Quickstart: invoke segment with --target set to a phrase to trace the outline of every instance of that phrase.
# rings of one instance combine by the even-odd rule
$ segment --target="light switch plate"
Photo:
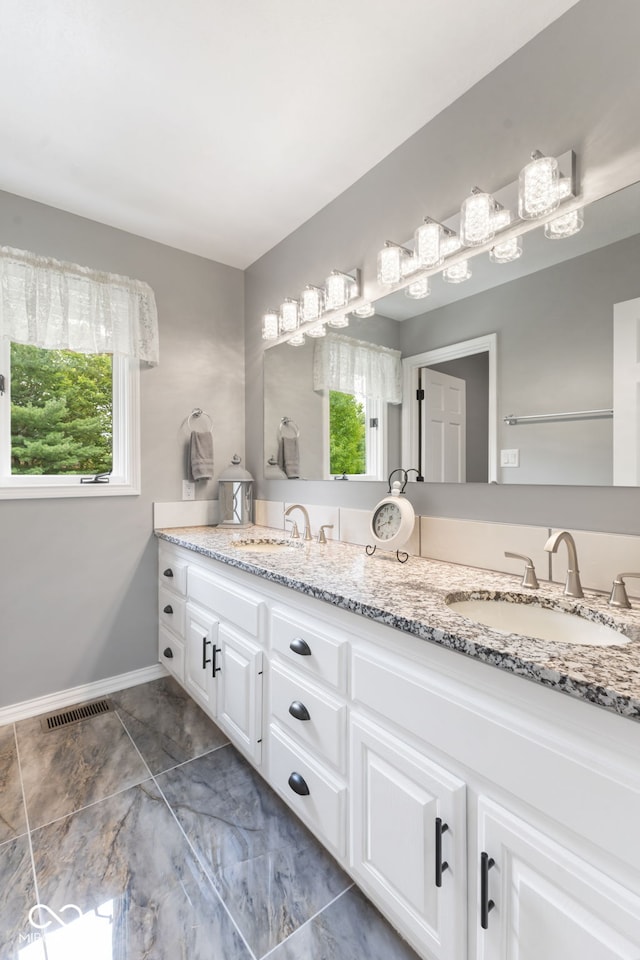
[[[500,454],[500,462],[502,467],[519,467],[519,449],[501,449]]]
[[[191,501],[195,500],[195,483],[187,480],[182,480],[182,501]]]

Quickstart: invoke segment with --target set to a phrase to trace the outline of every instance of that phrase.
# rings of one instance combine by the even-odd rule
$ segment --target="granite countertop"
[[[294,541],[294,545],[274,551],[233,546],[233,540],[284,539],[283,531],[256,526],[237,530],[203,527],[170,528],[155,531],[159,538],[357,614],[395,628],[423,640],[433,642],[499,668],[607,708],[623,716],[640,721],[640,607],[622,611],[609,607],[605,595],[587,590],[582,601],[564,597],[560,584],[542,583],[537,592],[521,588],[521,577],[416,557],[401,565],[392,554],[378,551],[370,558],[362,547],[338,542],[323,544]],[[452,610],[445,601],[457,594],[481,596],[506,595],[517,602],[530,602],[533,598],[544,605],[557,606],[616,628],[632,640],[625,645],[600,647],[545,641],[502,632],[471,622]]]

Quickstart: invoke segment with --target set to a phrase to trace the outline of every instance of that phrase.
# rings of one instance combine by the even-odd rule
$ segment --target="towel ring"
[[[213,426],[213,422],[210,416],[204,411],[200,408],[194,408],[189,416],[187,420],[187,429],[191,429],[193,419],[198,419],[205,416],[209,423],[208,431],[211,431]]]
[[[298,426],[295,421],[290,418],[285,416],[281,419],[279,427],[279,435],[284,437],[284,429],[288,427],[293,431],[293,435],[296,439],[300,437],[300,432]]]

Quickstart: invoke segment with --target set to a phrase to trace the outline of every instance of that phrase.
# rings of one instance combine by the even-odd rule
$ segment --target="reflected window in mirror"
[[[384,435],[386,423],[385,406],[381,401],[361,394],[345,393],[333,390],[328,392],[327,408],[329,443],[329,475],[335,479],[364,479],[381,480],[385,474],[384,451]]]

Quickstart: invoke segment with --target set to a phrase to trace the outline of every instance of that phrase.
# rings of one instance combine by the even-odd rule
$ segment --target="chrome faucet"
[[[285,519],[289,516],[292,511],[297,509],[301,511],[303,515],[305,523],[303,538],[306,541],[311,541],[312,539],[310,524],[308,513],[304,506],[297,504],[293,504],[287,508],[283,515]],[[297,529],[294,522],[294,530]],[[296,536],[293,532],[291,536]]]
[[[556,553],[559,545],[563,540],[566,544],[568,553],[568,566],[564,594],[576,598],[581,598],[584,596],[580,581],[576,547],[575,542],[571,534],[567,531],[561,531],[550,536],[545,545],[544,549],[551,553]]]

